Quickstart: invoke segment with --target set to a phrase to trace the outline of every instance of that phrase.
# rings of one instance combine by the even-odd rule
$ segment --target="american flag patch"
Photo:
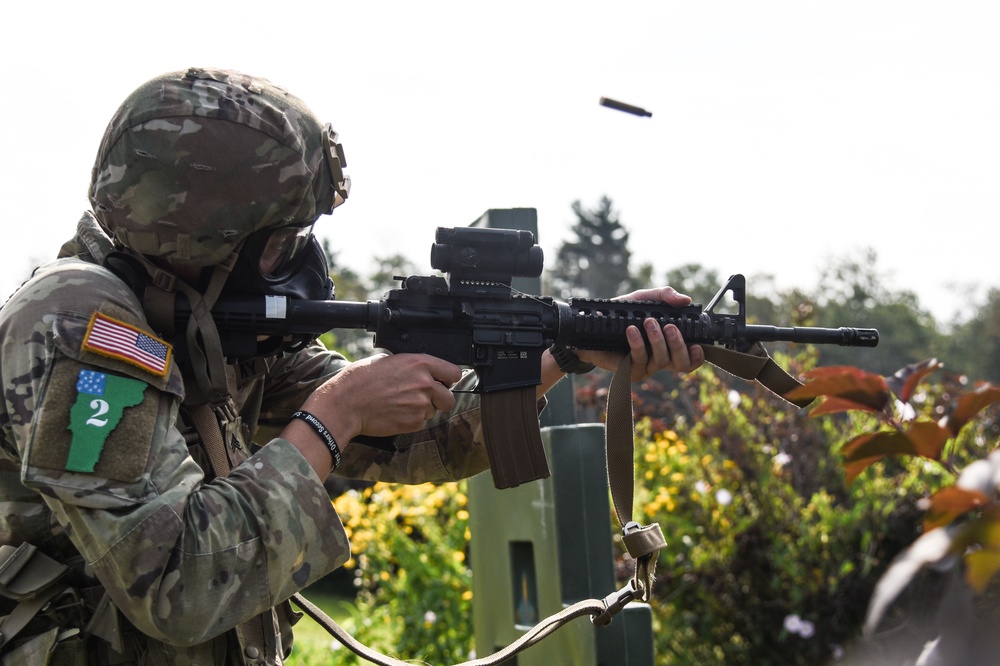
[[[96,312],[91,319],[82,346],[82,350],[91,351],[109,357],[119,359],[149,371],[158,376],[165,376],[168,370],[172,349],[171,345],[126,323]]]

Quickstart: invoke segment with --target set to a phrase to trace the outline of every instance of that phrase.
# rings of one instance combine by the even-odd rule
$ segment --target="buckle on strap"
[[[642,597],[643,593],[641,587],[637,585],[635,579],[630,579],[626,586],[604,598],[603,603],[606,609],[598,614],[592,616],[592,623],[598,626],[607,626],[612,622],[613,616],[619,612],[629,603]]]
[[[658,523],[643,526],[634,521],[630,521],[622,528],[622,542],[630,556],[637,560],[656,552],[667,546],[666,540]]]

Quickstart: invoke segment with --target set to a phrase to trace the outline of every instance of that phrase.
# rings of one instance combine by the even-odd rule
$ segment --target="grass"
[[[331,663],[332,659],[331,651],[336,648],[347,650],[320,625],[306,614],[294,627],[294,645],[292,654],[285,662],[286,666],[312,666]],[[350,612],[354,604],[352,598],[315,588],[310,588],[303,591],[303,596],[321,609],[338,624],[350,632],[352,623]]]

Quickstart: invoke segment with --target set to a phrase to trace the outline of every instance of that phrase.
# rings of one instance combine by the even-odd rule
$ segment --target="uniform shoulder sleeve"
[[[7,393],[3,406],[9,420],[15,447],[22,459],[23,480],[48,494],[63,495],[74,502],[101,506],[136,501],[149,491],[144,477],[151,444],[173,402],[183,398],[183,383],[172,357],[172,347],[147,326],[136,297],[108,270],[79,260],[63,260],[43,269],[21,288],[0,311],[0,334],[4,342],[0,359],[4,384],[16,389]]]

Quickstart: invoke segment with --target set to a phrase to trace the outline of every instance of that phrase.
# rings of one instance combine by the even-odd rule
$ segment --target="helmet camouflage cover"
[[[185,265],[207,266],[222,262],[249,234],[261,229],[297,224],[308,225],[346,198],[350,180],[343,175],[344,155],[333,130],[321,124],[301,100],[264,79],[255,79],[236,71],[193,68],[156,77],[136,89],[118,109],[104,134],[93,171],[89,196],[96,218],[115,240],[138,253]]]

